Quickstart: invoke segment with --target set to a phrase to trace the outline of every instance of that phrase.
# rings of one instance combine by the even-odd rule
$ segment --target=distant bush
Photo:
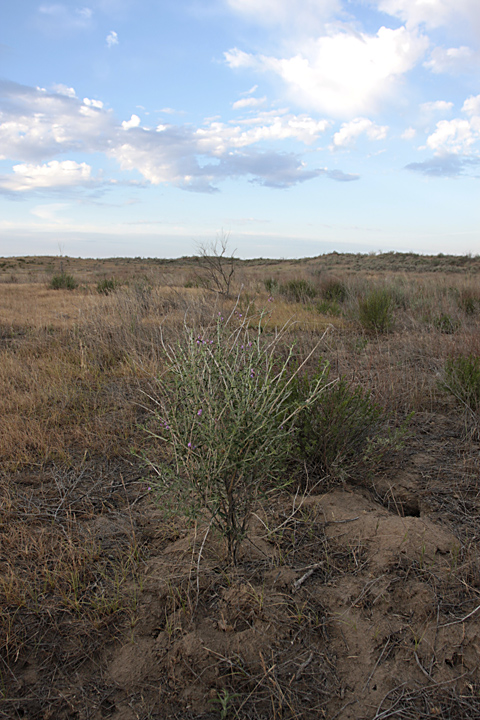
[[[444,370],[444,378],[441,384],[443,388],[453,395],[465,406],[474,412],[480,408],[480,358],[473,355],[461,356],[455,359],[449,359],[446,363]]]
[[[469,289],[465,289],[459,293],[457,301],[459,306],[467,315],[471,315],[475,314],[478,310],[480,306],[480,298],[478,294]]]
[[[319,314],[325,315],[329,315],[338,317],[341,313],[341,308],[337,300],[330,300],[324,299],[316,304],[316,309]]]
[[[322,297],[326,300],[341,302],[344,302],[347,296],[347,288],[344,282],[336,278],[328,278],[322,283],[321,292]]]
[[[104,278],[97,283],[97,293],[107,295],[116,290],[119,284],[117,280]]]
[[[264,285],[267,292],[271,295],[276,294],[279,290],[279,283],[277,279],[271,277],[264,280]]]
[[[444,334],[453,334],[459,329],[460,323],[449,315],[445,313],[441,313],[441,314],[434,318],[433,323],[435,328],[440,332]]]
[[[299,302],[305,303],[316,297],[317,291],[314,285],[306,279],[294,279],[280,286],[281,293],[289,299],[301,303]]]
[[[56,290],[60,289],[64,289],[73,290],[79,285],[72,275],[63,272],[53,276],[50,282],[50,288]]]
[[[391,328],[393,321],[393,304],[391,295],[386,289],[378,288],[372,290],[365,296],[359,299],[359,319],[362,326],[365,330],[372,332],[386,332]]]

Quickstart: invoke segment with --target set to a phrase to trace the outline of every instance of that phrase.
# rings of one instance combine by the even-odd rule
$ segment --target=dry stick
[[[312,661],[314,656],[313,652],[312,651],[307,659],[307,660],[302,663],[295,674],[292,679],[298,680],[304,671]]]
[[[388,637],[386,642],[378,659],[375,665],[368,678],[363,687],[362,692],[367,688],[377,668],[380,663],[383,656],[390,642],[390,637]]]
[[[200,589],[199,585],[200,569],[200,565],[203,551],[211,526],[213,522],[213,517],[210,522],[201,545],[198,557],[197,564],[197,576],[196,581],[197,591],[197,595],[195,607],[195,612],[198,606],[199,600]]]
[[[300,578],[294,582],[293,588],[293,592],[296,592],[307,579],[314,573],[316,569],[318,569],[323,566],[324,562],[320,562],[313,566]]]
[[[463,622],[472,616],[478,611],[480,610],[480,605],[479,605],[472,611],[463,618],[447,623],[443,624],[439,626],[441,628],[450,626],[455,624],[459,624]]]
[[[417,664],[422,672],[431,682],[435,682],[431,676],[425,669],[422,665],[416,652],[415,650],[414,652],[414,656],[417,663]]]

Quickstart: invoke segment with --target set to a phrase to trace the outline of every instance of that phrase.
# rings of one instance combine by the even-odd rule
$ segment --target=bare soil
[[[223,542],[202,524],[167,522],[130,466],[106,468],[100,486],[92,476],[70,482],[69,506],[86,533],[108,554],[126,546],[133,532],[146,558],[137,581],[139,595],[134,617],[88,632],[88,651],[81,652],[74,622],[61,623],[30,651],[12,659],[6,679],[9,692],[0,705],[4,717],[136,720],[140,718],[209,718],[224,717],[259,718],[324,718],[345,720],[383,718],[472,718],[480,716],[479,676],[480,656],[480,568],[476,519],[480,509],[478,443],[464,441],[461,421],[428,413],[416,417],[406,447],[376,476],[370,489],[362,483],[278,497],[258,512],[236,568],[225,568]],[[32,507],[58,504],[58,486],[49,472],[20,474],[11,478]],[[87,496],[90,513],[82,509]]]

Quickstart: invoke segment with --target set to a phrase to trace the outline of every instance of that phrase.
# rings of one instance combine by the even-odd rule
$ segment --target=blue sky
[[[404,251],[480,254],[480,3],[476,0],[95,0],[57,2],[24,0],[0,4],[0,255],[62,254],[87,257],[132,256],[179,257],[225,233],[240,257],[302,257],[329,252]]]

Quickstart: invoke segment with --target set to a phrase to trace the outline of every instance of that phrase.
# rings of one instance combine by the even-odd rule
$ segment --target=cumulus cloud
[[[7,176],[0,176],[0,189],[15,192],[21,192],[49,188],[62,188],[88,184],[91,179],[91,167],[85,163],[77,163],[73,161],[52,161],[46,164],[39,165],[27,164],[21,164],[13,166],[13,175]]]
[[[311,146],[329,126],[328,120],[316,120],[305,114],[296,115],[283,111],[259,113],[234,123],[222,123],[217,120],[209,120],[201,127],[163,124],[154,129],[142,128],[138,115],[132,115],[129,121],[118,122],[111,111],[105,108],[101,101],[87,98],[81,100],[71,93],[55,92],[0,81],[0,95],[4,109],[0,118],[0,157],[16,162],[12,174],[1,178],[0,184],[4,192],[24,192],[59,187],[89,186],[92,182],[90,165],[69,160],[60,161],[49,158],[73,152],[102,153],[117,161],[123,170],[138,172],[147,182],[154,184],[169,183],[185,189],[207,192],[216,191],[215,184],[227,178],[243,177],[270,187],[286,187],[326,174],[323,170],[308,170],[300,156],[252,146],[291,140]],[[351,179],[335,170],[333,176],[327,173],[327,177],[337,180]]]
[[[110,48],[114,46],[119,44],[118,36],[117,32],[116,32],[112,30],[106,37],[106,41],[108,48]]]
[[[140,123],[140,119],[136,114],[132,114],[132,115],[129,121],[123,121],[122,124],[122,128],[125,130],[130,130],[128,129],[139,127]]]
[[[75,98],[76,94],[75,89],[62,84],[54,84],[52,87],[53,92],[61,95],[65,95],[66,97]]]
[[[349,122],[342,124],[340,130],[334,134],[332,142],[332,149],[339,149],[353,146],[358,138],[364,134],[371,140],[381,140],[386,137],[388,129],[386,126],[379,126],[367,118],[357,118]]]
[[[480,116],[480,95],[475,96],[471,96],[465,100],[465,101],[461,110],[470,116]]]
[[[443,120],[437,123],[435,131],[427,138],[427,146],[431,149],[440,154],[455,153],[455,154],[468,153],[474,143],[478,138],[478,134],[472,126],[471,122],[466,119],[457,118],[452,120]]]
[[[428,39],[419,32],[402,27],[395,29],[381,27],[375,35],[365,33],[335,32],[304,43],[295,55],[284,58],[250,54],[236,48],[225,53],[226,62],[233,69],[250,69],[277,74],[284,82],[289,96],[301,106],[323,112],[336,117],[351,117],[375,112],[392,96],[398,81],[422,59],[429,45]]]

